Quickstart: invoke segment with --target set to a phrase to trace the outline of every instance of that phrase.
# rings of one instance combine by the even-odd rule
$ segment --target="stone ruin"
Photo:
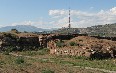
[[[65,42],[65,46],[61,47],[58,47],[56,44],[57,41],[62,41],[59,39],[54,39],[48,42],[48,47],[50,50],[50,54],[63,55],[79,56],[85,56],[91,58],[100,58],[98,59],[105,58],[116,58],[116,41],[114,41],[103,39],[98,39],[94,37],[84,36],[77,36],[77,37],[70,39]],[[72,41],[76,43],[79,43],[75,46],[70,46],[68,43]]]
[[[79,56],[83,56],[97,58],[95,57],[100,58],[108,58],[110,57],[115,58],[116,56],[116,41],[113,41],[105,39],[99,39],[95,37],[91,37],[86,35],[78,34],[72,34],[74,35],[70,34],[71,35],[63,34],[64,35],[57,34],[43,34],[39,35],[31,33],[14,33],[16,34],[12,33],[1,33],[0,36],[0,51],[4,51],[10,48],[12,48],[12,49],[17,51],[28,50],[37,50],[39,48],[46,48],[46,47],[50,49],[50,54],[63,55]],[[59,41],[64,41],[64,43],[62,47],[58,47],[56,43]],[[72,41],[76,43],[76,45],[72,46],[68,43],[72,42]]]
[[[13,51],[14,50],[18,51],[19,49],[19,51],[26,50],[36,50],[39,46],[40,48],[39,40],[38,36],[32,34],[24,33],[17,34],[5,33],[1,33],[0,38],[0,49],[1,51],[5,51],[10,48],[11,50],[11,47]]]

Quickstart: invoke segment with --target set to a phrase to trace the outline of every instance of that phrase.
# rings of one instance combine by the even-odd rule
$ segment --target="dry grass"
[[[53,56],[47,54],[45,55],[41,55],[37,54],[30,56],[32,57],[36,57],[34,56],[39,57],[35,59],[33,58],[27,58],[23,57],[24,62],[18,63],[16,63],[17,57],[10,55],[0,54],[0,73],[54,73],[52,72],[57,73],[104,73],[104,72],[92,70],[82,68],[78,68],[71,65],[70,63],[71,62],[77,61],[72,58],[65,57],[61,57]],[[26,52],[20,52],[17,54],[23,54]],[[68,62],[69,60],[70,62]]]

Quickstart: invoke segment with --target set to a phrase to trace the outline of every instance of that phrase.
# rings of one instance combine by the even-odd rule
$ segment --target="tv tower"
[[[70,6],[69,8],[69,23],[68,28],[71,28],[70,19]]]

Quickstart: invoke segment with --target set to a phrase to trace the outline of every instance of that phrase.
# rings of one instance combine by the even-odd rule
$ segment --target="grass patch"
[[[37,53],[33,51],[27,51],[27,55],[29,56],[33,56],[37,55]]]
[[[59,47],[64,47],[65,45],[63,41],[58,41],[57,43],[56,41],[56,46]]]
[[[38,54],[40,55],[44,55],[49,53],[49,49],[47,48],[43,48],[45,49],[38,50]]]
[[[42,63],[49,63],[50,62],[49,59],[40,59],[39,61]]]
[[[89,70],[89,72],[88,71],[84,69],[84,67],[88,67],[97,68],[101,69],[112,70],[116,71],[116,59],[112,59],[98,60],[90,60],[83,57],[69,56],[56,56],[48,57],[50,56],[45,57],[44,55],[40,57],[39,58],[38,52],[39,51],[34,51],[37,53],[38,57],[38,58],[31,58],[17,57],[10,55],[8,55],[0,54],[1,55],[0,66],[1,68],[5,70],[9,69],[10,72],[10,70],[17,71],[15,70],[19,71],[24,72],[19,69],[22,69],[29,72],[31,68],[34,73],[38,72],[41,73],[53,73],[58,72],[60,73],[60,70],[66,68],[65,70],[69,73],[69,71],[71,71],[72,69],[72,71],[75,69],[74,73],[76,73],[77,70],[78,71],[78,68],[77,68],[73,67],[75,66],[79,66],[83,68],[82,69],[86,71],[83,71],[88,73],[92,72],[92,70]],[[22,53],[26,53],[24,52],[19,52]],[[98,73],[99,73],[99,71],[95,72]],[[47,51],[49,50],[45,50],[43,51]],[[43,50],[38,50],[41,51]],[[71,68],[68,68],[69,67]]]
[[[116,59],[103,59],[103,60],[98,60],[98,59],[91,60],[91,59],[87,58],[87,57],[80,56],[78,57],[78,56],[62,56],[62,57],[60,57],[58,56],[57,58],[51,59],[54,60],[55,63],[57,63],[57,64],[64,64],[65,65],[81,66],[81,67],[92,67],[92,68],[106,69],[106,70],[113,70],[113,71],[116,71]],[[55,60],[56,59],[56,60]]]
[[[41,73],[56,73],[52,70],[48,69],[44,69],[44,71],[43,69]]]
[[[4,61],[0,61],[0,65],[4,65],[6,63]]]
[[[22,55],[29,56],[36,56],[38,54],[37,51],[22,51],[24,52],[18,52]]]
[[[15,61],[16,64],[23,64],[25,62],[23,57],[18,57]]]
[[[3,52],[4,55],[9,55],[10,52],[8,51]]]
[[[78,59],[85,60],[89,60],[89,58],[85,56],[72,56],[73,59]]]
[[[78,44],[72,41],[72,42],[69,43],[70,46],[78,46]]]
[[[45,48],[41,49],[37,51],[26,51],[20,52],[21,55],[32,56],[40,55],[44,55],[49,53],[49,49],[48,48]]]

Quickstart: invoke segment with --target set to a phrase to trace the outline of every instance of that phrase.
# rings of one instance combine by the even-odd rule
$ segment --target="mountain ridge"
[[[16,29],[21,32],[25,32],[23,31],[30,32],[36,32],[49,31],[53,29],[48,29],[38,28],[34,26],[30,25],[17,25],[15,26],[10,26],[2,27],[0,28],[0,32],[6,32],[11,30],[12,29]]]
[[[104,36],[109,36],[116,37],[116,23],[111,24],[99,25],[88,27],[85,29],[85,32],[90,35],[95,35],[102,36],[106,37]]]

